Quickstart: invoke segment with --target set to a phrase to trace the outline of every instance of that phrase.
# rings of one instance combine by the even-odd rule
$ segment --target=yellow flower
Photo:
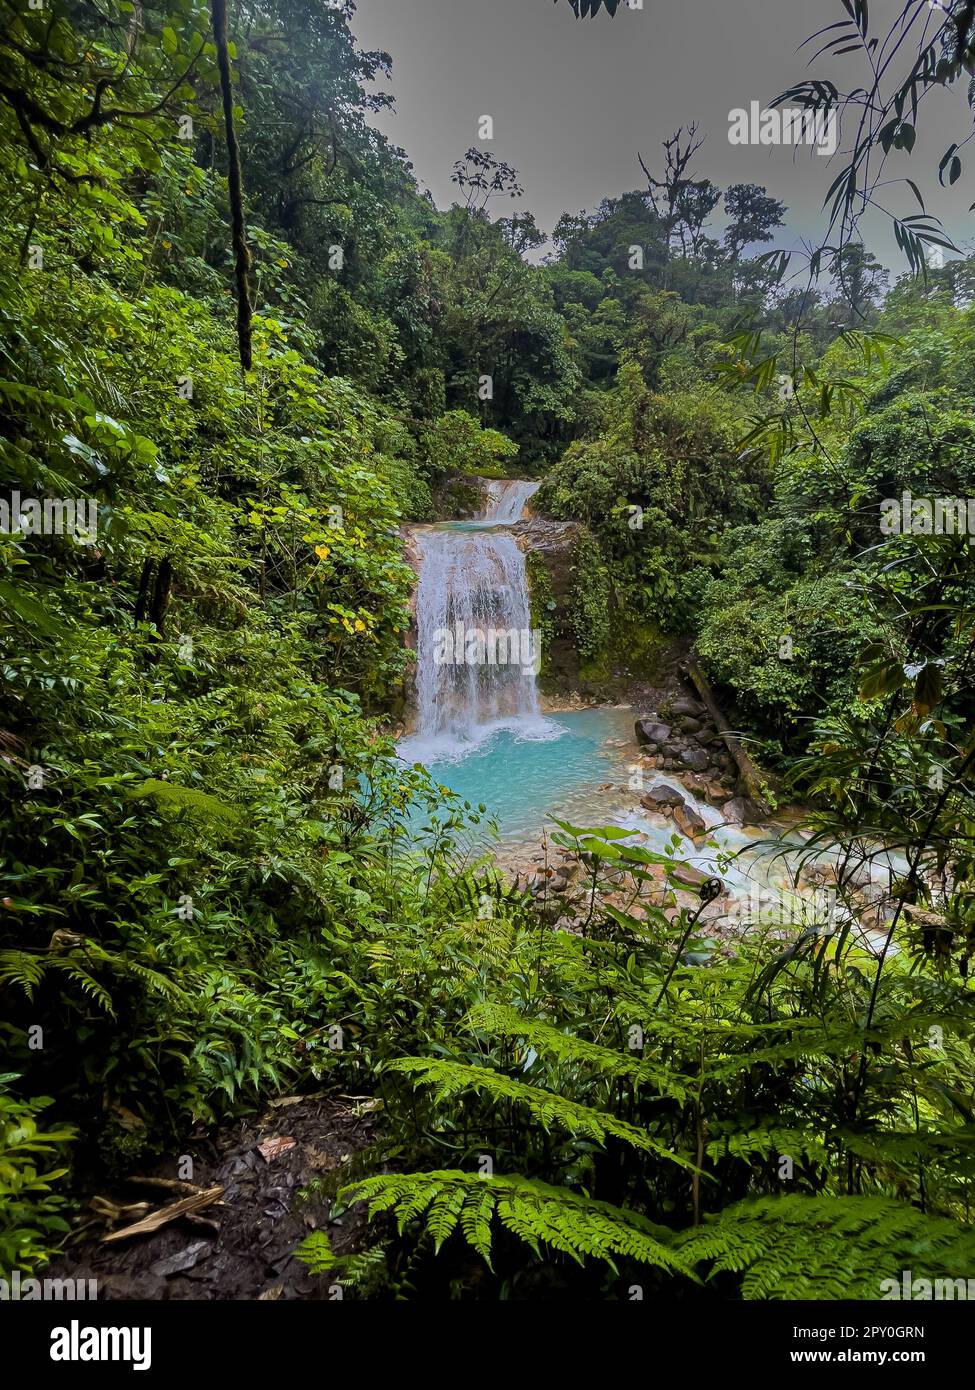
[[[330,553],[329,546],[321,545],[315,548],[315,554],[322,560],[327,559]]]
[[[356,632],[361,632],[366,630],[366,624],[360,619],[356,619],[354,626]]]

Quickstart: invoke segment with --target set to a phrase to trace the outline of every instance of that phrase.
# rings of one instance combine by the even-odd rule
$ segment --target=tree
[[[482,212],[491,199],[499,196],[517,198],[524,194],[517,170],[506,163],[497,159],[489,152],[475,146],[468,149],[463,159],[455,162],[451,181],[466,192],[466,207],[469,212]]]
[[[721,198],[720,191],[708,180],[695,180],[689,177],[689,170],[694,157],[703,145],[705,137],[697,138],[698,125],[694,121],[687,127],[686,138],[682,126],[663,144],[665,159],[663,179],[653,176],[640,154],[639,161],[648,181],[651,204],[662,225],[668,260],[678,244],[683,256],[697,253],[702,245],[706,221]]]
[[[863,326],[878,310],[887,285],[888,273],[867,248],[859,243],[850,243],[839,248],[831,259],[830,268],[843,316],[850,327]]]
[[[732,261],[738,263],[745,246],[770,242],[774,229],[782,225],[786,209],[783,203],[767,195],[765,188],[754,184],[738,184],[730,187],[725,193],[724,208],[729,220],[729,225],[725,232],[724,242]]]

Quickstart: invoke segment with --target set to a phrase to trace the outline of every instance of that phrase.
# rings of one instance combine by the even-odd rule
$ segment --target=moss
[[[610,638],[610,611],[611,586],[609,573],[599,545],[588,531],[582,531],[577,542],[573,559],[573,577],[569,602],[569,623],[582,661],[597,661],[606,654]]]
[[[548,568],[541,556],[529,551],[526,556],[526,574],[530,603],[531,627],[541,633],[542,654],[539,674],[542,679],[551,674],[551,652],[557,629],[557,605]]]

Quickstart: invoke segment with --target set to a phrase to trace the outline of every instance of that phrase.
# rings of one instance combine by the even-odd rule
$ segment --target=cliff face
[[[543,696],[559,704],[642,701],[646,692],[667,684],[684,653],[682,646],[663,637],[654,627],[629,620],[624,604],[610,586],[604,567],[594,564],[595,545],[583,523],[558,521],[542,516],[531,516],[512,528],[526,552],[533,625],[543,633],[544,658],[539,683]],[[605,635],[595,631],[601,622]]]

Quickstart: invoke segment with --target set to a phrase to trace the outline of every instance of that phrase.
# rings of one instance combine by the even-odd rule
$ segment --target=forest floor
[[[355,1158],[375,1140],[374,1103],[366,1098],[324,1094],[278,1098],[265,1104],[259,1114],[235,1122],[186,1143],[194,1158],[192,1185],[176,1180],[176,1159],[122,1181],[89,1202],[92,1218],[49,1275],[97,1280],[99,1300],[284,1300],[329,1298],[328,1279],[310,1275],[293,1252],[312,1229],[326,1229],[336,1255],[349,1253],[360,1240],[367,1220],[361,1207],[349,1209],[330,1221],[333,1193],[351,1178]],[[121,1206],[149,1198],[150,1214],[190,1193],[220,1187],[219,1199],[196,1212],[175,1217],[157,1230],[106,1243],[104,1236],[134,1224],[141,1212],[107,1225],[102,1215],[106,1202]]]

